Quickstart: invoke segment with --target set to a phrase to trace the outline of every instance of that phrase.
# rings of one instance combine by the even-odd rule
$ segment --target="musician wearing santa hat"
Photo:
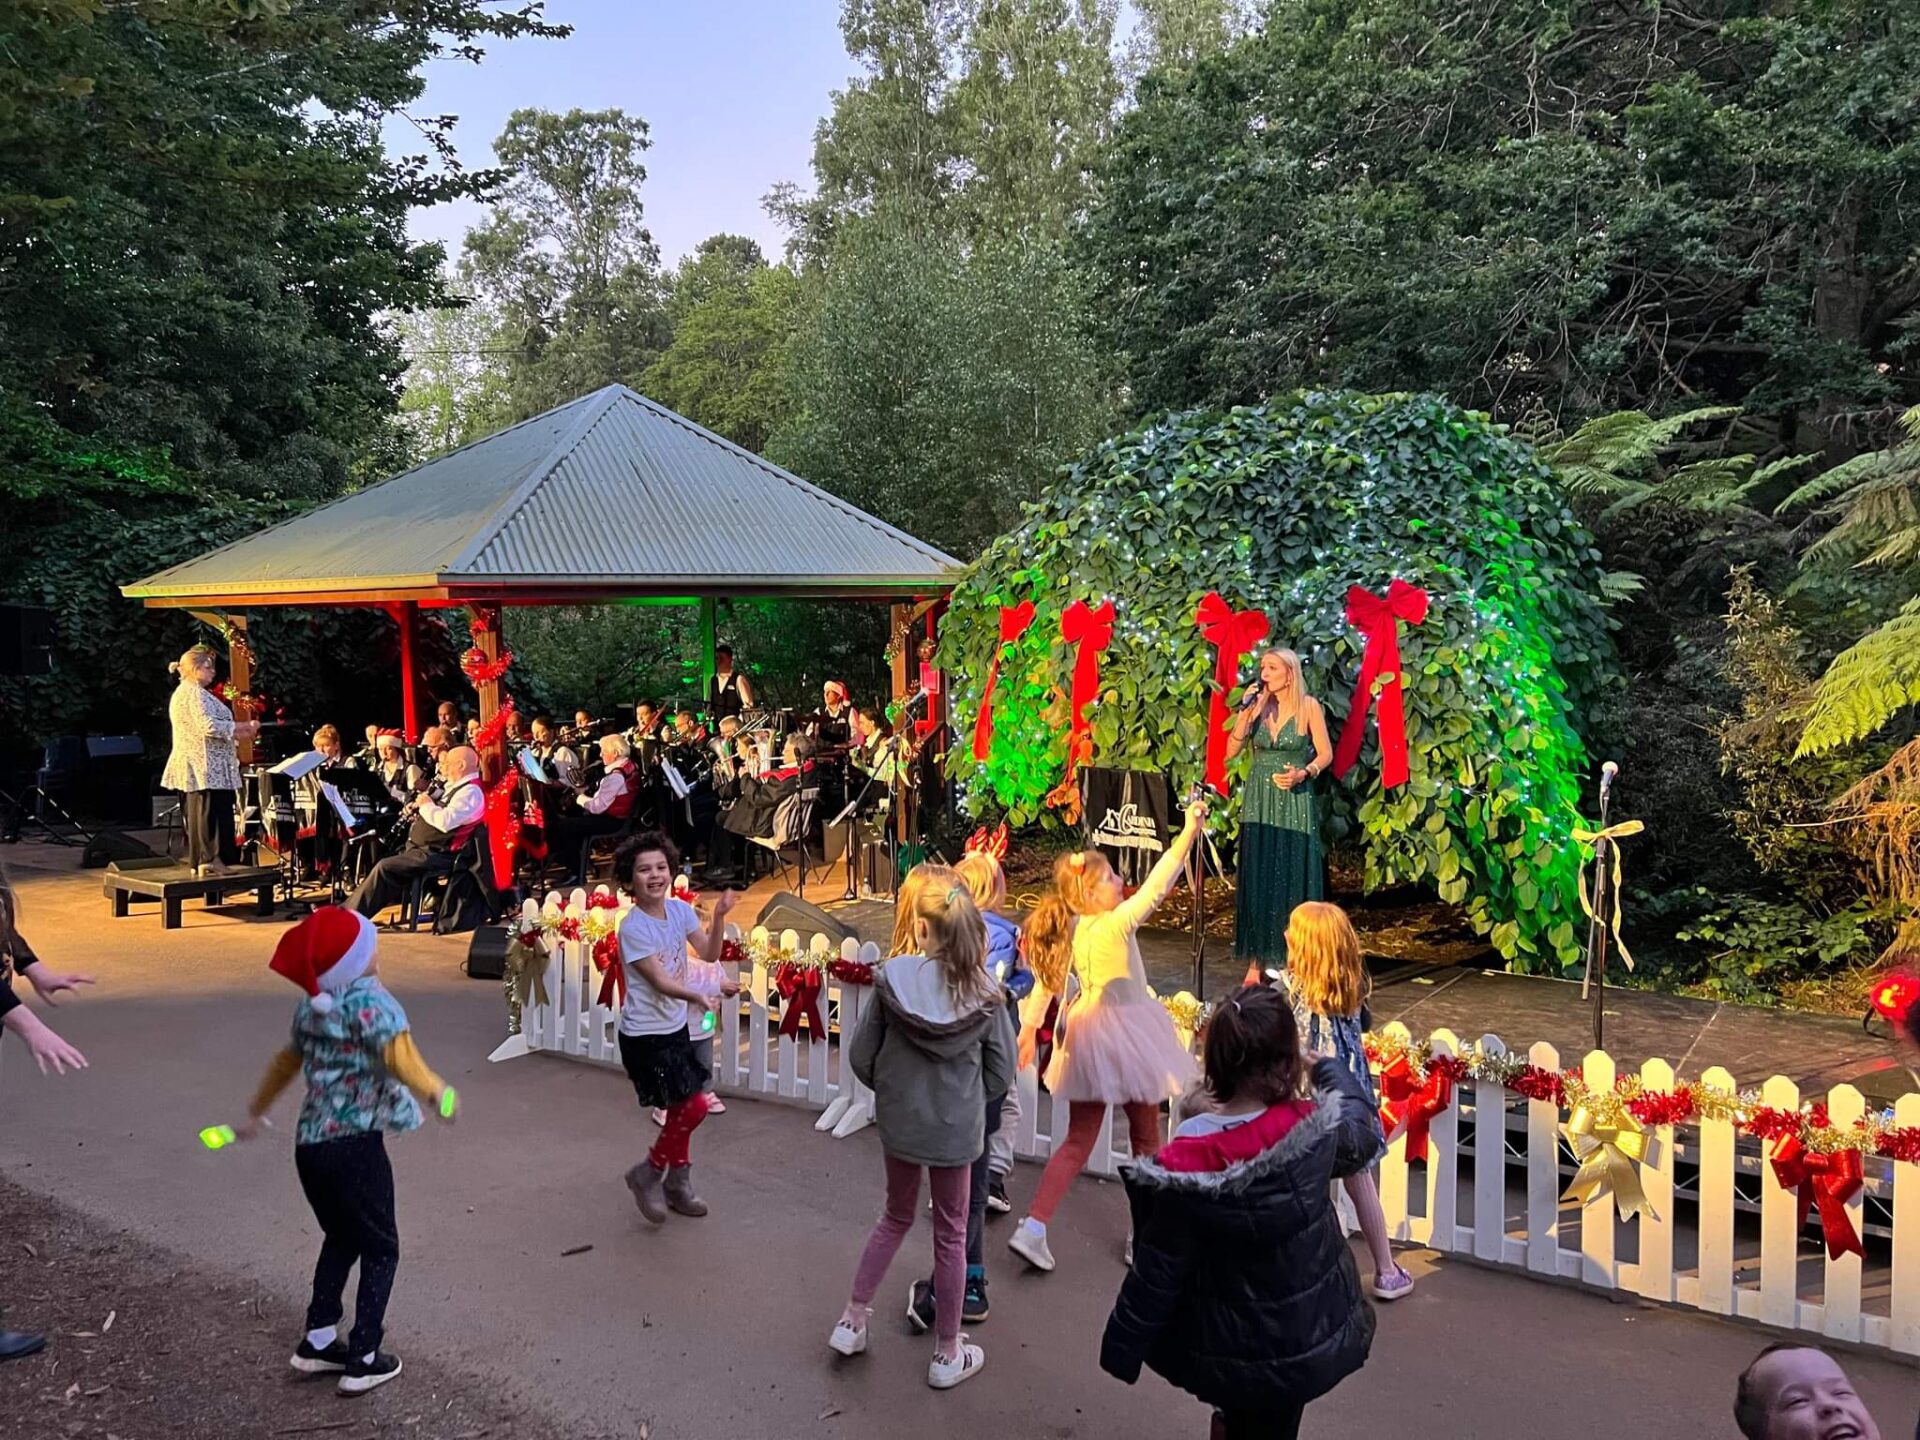
[[[340,1374],[340,1393],[357,1396],[399,1375],[401,1360],[380,1350],[384,1317],[399,1258],[393,1179],[383,1134],[413,1130],[423,1122],[417,1095],[431,1101],[443,1119],[452,1120],[458,1102],[452,1090],[422,1059],[412,1040],[406,1013],[378,977],[375,928],[351,909],[319,908],[281,937],[269,967],[305,992],[294,1013],[290,1044],[276,1056],[249,1107],[249,1121],[234,1130],[235,1140],[252,1139],[267,1123],[266,1112],[297,1074],[306,1079],[294,1150],[297,1175],[323,1235],[305,1327],[289,1364],[302,1375]],[[360,1271],[353,1328],[344,1339],[339,1334],[345,1283],[356,1262]]]

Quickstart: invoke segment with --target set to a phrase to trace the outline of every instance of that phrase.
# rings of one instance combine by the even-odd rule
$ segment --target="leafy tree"
[[[740,238],[723,236],[707,241],[679,267],[668,304],[675,319],[673,340],[643,376],[642,389],[652,398],[750,450],[761,452],[788,411],[788,352],[803,309],[802,282],[788,266],[767,266],[758,251],[714,244]]]
[[[889,210],[844,228],[791,353],[792,414],[769,443],[769,457],[888,521],[956,554],[972,555],[1013,522],[1056,469],[1104,431],[1111,411],[1103,359],[1089,343],[1080,284],[1056,246],[1023,237],[968,246],[911,215]]]
[[[444,306],[397,317],[395,324],[408,369],[400,409],[411,433],[413,456],[417,459],[443,453],[492,433],[495,420],[507,410],[499,350],[496,346],[497,322],[484,305],[474,302],[462,305]]]
[[[649,144],[646,122],[619,110],[551,112],[523,108],[512,113],[495,145],[496,157],[513,174],[488,220],[465,237],[462,278],[497,318],[494,347],[499,353],[504,404],[499,423],[518,421],[613,382],[636,383],[670,338],[657,250],[644,224],[639,190],[646,173],[639,157]]]
[[[1016,530],[992,544],[955,591],[942,652],[963,715],[977,707],[998,634],[997,608],[1033,599],[1040,615],[999,669],[993,752],[979,769],[965,752],[950,762],[974,799],[999,802],[1018,823],[1041,816],[1043,798],[1062,777],[1070,654],[1059,637],[1060,614],[1071,600],[1111,598],[1119,611],[1114,641],[1101,663],[1102,698],[1089,711],[1097,760],[1195,776],[1202,765],[1213,658],[1192,619],[1201,596],[1217,586],[1235,607],[1261,607],[1274,623],[1274,642],[1296,648],[1338,734],[1365,641],[1343,619],[1350,584],[1379,592],[1395,576],[1427,588],[1432,602],[1425,623],[1400,631],[1412,773],[1406,788],[1382,791],[1370,740],[1356,775],[1329,788],[1336,827],[1363,848],[1368,885],[1422,880],[1459,905],[1516,968],[1556,969],[1577,957],[1574,824],[1585,753],[1576,725],[1613,670],[1595,551],[1531,447],[1436,396],[1301,393],[1255,408],[1175,414],[1099,446],[1070,469]]]
[[[1251,402],[1298,383],[1441,386],[1462,401],[1517,414],[1540,407],[1566,428],[1596,414],[1737,403],[1775,425],[1780,449],[1846,455],[1858,444],[1847,417],[1890,396],[1905,377],[1920,282],[1912,262],[1920,165],[1919,100],[1910,79],[1920,65],[1920,25],[1903,2],[1862,0],[1788,6],[1721,0],[1691,6],[1518,4],[1488,0],[1438,7],[1411,0],[1274,0],[1263,28],[1213,58],[1145,77],[1102,167],[1083,250],[1140,408]]]

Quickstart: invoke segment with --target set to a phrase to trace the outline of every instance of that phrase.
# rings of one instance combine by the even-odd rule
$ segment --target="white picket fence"
[[[1848,1206],[1857,1232],[1866,1236],[1870,1267],[1851,1254],[1831,1260],[1820,1242],[1817,1217],[1799,1225],[1796,1196],[1777,1184],[1760,1148],[1725,1120],[1648,1130],[1653,1143],[1640,1174],[1653,1214],[1616,1222],[1610,1198],[1584,1208],[1560,1199],[1574,1168],[1560,1131],[1564,1114],[1558,1105],[1469,1080],[1455,1087],[1451,1104],[1429,1122],[1430,1160],[1408,1164],[1405,1135],[1395,1136],[1378,1170],[1379,1193],[1392,1237],[1437,1251],[1709,1312],[1920,1356],[1920,1166],[1867,1157],[1865,1189]],[[779,1036],[779,1000],[765,967],[756,965],[738,997],[719,1002],[714,1049],[715,1087],[725,1094],[795,1103],[823,1112],[816,1128],[847,1136],[872,1121],[873,1095],[840,1067],[838,1047],[823,1036]],[[526,1007],[521,1032],[493,1052],[496,1060],[539,1050],[619,1067],[614,1012],[595,1003],[600,982],[586,941],[555,944],[546,970],[550,1005]],[[1020,1074],[1015,1154],[1043,1162],[1060,1137],[1032,1069]],[[830,1028],[849,1032],[872,997],[871,988],[827,978],[819,1002]],[[1110,1125],[1085,1170],[1111,1177],[1127,1157],[1124,1125]],[[1852,1086],[1839,1086],[1825,1096],[1833,1124],[1846,1126],[1865,1114],[1865,1100]],[[877,965],[878,947],[814,935],[805,949]],[[1615,1061],[1601,1050],[1580,1060],[1586,1084],[1603,1090],[1616,1080]],[[1763,1104],[1793,1110],[1803,1099],[1793,1082],[1777,1075],[1762,1085]],[[1677,1079],[1669,1063],[1655,1058],[1639,1069],[1647,1088],[1669,1092]],[[1920,1127],[1920,1095],[1909,1094],[1895,1107],[1895,1124]],[[1527,1054],[1534,1065],[1557,1070],[1561,1059],[1551,1045],[1535,1044]],[[547,909],[585,915],[585,894],[576,890],[569,901],[549,895]],[[797,951],[801,937],[755,930],[750,939]],[[1436,1053],[1461,1054],[1460,1038],[1443,1029],[1429,1037]],[[1698,1078],[1707,1086],[1737,1092],[1735,1078],[1716,1066]],[[1486,1035],[1481,1048],[1506,1053],[1498,1036]]]

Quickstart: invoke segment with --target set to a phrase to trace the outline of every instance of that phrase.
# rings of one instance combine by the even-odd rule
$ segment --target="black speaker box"
[[[857,938],[856,932],[819,907],[783,891],[775,894],[762,909],[756,923],[765,927],[773,936],[786,929],[792,929],[800,936],[803,946],[817,933],[824,935],[837,944],[849,938]]]
[[[81,860],[81,868],[101,868],[115,862],[155,856],[155,852],[144,842],[115,830],[103,830],[93,837],[84,849]]]
[[[473,931],[464,970],[470,979],[502,981],[505,974],[505,958],[510,942],[510,932],[505,926],[485,925]]]

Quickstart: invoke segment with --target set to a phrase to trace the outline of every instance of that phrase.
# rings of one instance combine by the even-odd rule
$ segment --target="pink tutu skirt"
[[[1197,1064],[1180,1042],[1171,1017],[1157,999],[1147,995],[1122,999],[1122,994],[1133,987],[1119,984],[1110,987],[1097,1002],[1077,1004],[1069,1013],[1065,1037],[1055,1051],[1046,1078],[1049,1091],[1063,1102],[1094,1101],[1110,1104],[1164,1102],[1188,1090],[1197,1076]]]

